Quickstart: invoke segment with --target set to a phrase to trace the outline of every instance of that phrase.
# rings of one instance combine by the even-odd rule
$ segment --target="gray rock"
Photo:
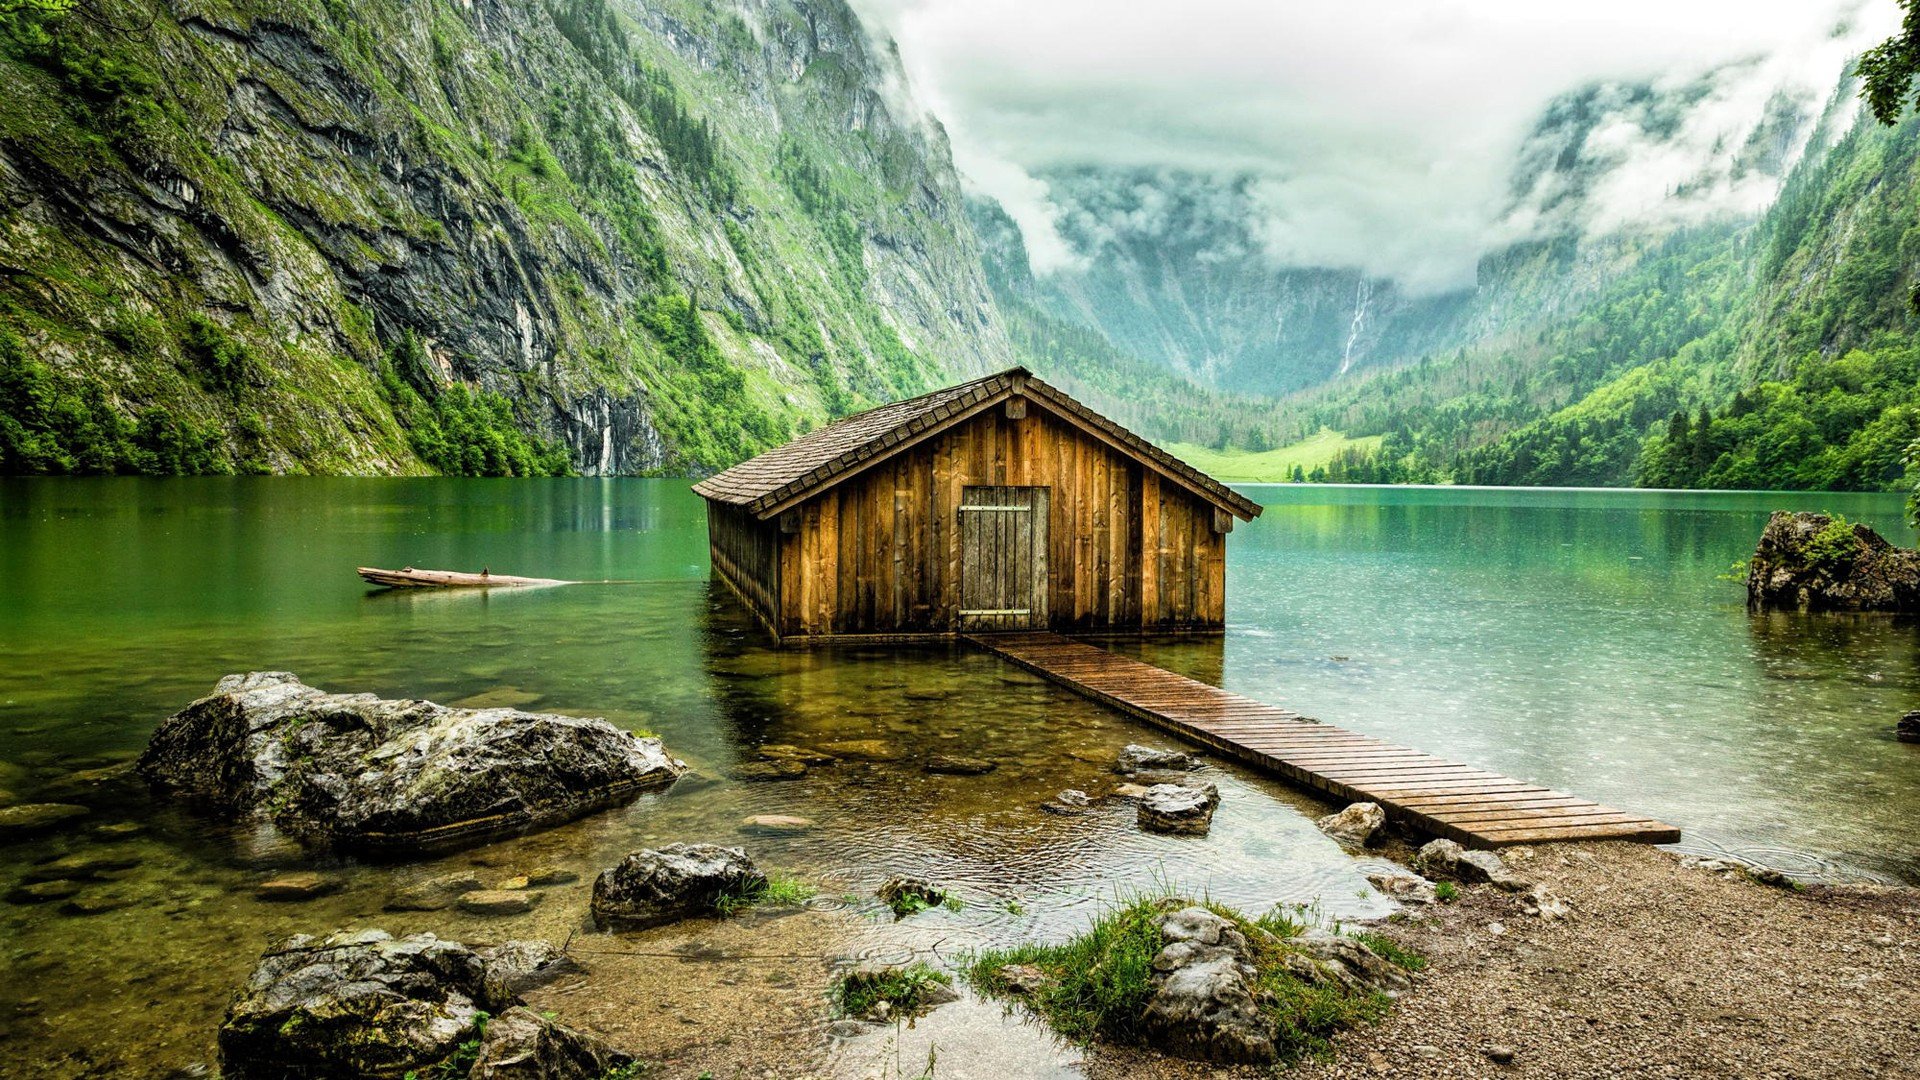
[[[378,930],[338,932],[321,940],[301,934],[269,950],[228,1009],[218,1034],[222,1076],[230,1080],[281,1080],[290,1062],[301,1062],[301,1075],[308,1080],[357,1080],[362,1077],[399,1077],[410,1071],[425,1072],[452,1057],[462,1043],[476,1037],[478,1012],[499,1014],[521,1002],[488,986],[486,958],[464,945],[425,934],[398,939]]]
[[[1375,953],[1359,940],[1319,930],[1313,930],[1287,941],[1290,949],[1287,959],[1288,969],[1308,982],[1321,984],[1334,983],[1356,992],[1377,992],[1392,997],[1412,987],[1412,981],[1406,971]]]
[[[758,835],[790,835],[807,832],[813,828],[815,823],[812,819],[799,816],[775,814],[759,814],[743,819],[741,829],[748,833]]]
[[[513,999],[527,991],[544,985],[563,975],[582,973],[585,969],[559,948],[544,939],[511,940],[495,946],[478,948],[474,951],[481,957],[488,996],[495,1000]]]
[[[1356,802],[1334,814],[1322,817],[1315,822],[1317,828],[1344,846],[1355,848],[1362,848],[1372,843],[1385,826],[1387,818],[1383,809],[1373,802]]]
[[[1434,883],[1424,878],[1409,874],[1399,874],[1373,873],[1366,878],[1376,890],[1400,903],[1412,906],[1431,904],[1437,899]]]
[[[0,841],[37,834],[55,829],[73,819],[86,815],[90,811],[84,806],[59,803],[26,803],[0,808]]]
[[[1485,1048],[1484,1053],[1487,1058],[1497,1064],[1504,1065],[1511,1064],[1515,1058],[1516,1054],[1513,1048],[1504,1045],[1494,1044]]]
[[[746,895],[766,884],[766,878],[741,849],[714,845],[677,843],[658,850],[649,849],[630,854],[615,867],[600,873],[594,884],[590,911],[599,927],[645,928],[717,911],[721,899]]]
[[[1029,997],[1040,992],[1051,982],[1050,977],[1038,967],[1022,964],[1010,964],[1001,968],[997,975],[997,980],[1001,988],[1017,996]]]
[[[654,737],[639,738],[602,720],[500,709],[460,710],[416,700],[384,700],[369,694],[331,694],[309,687],[287,672],[260,672],[223,678],[213,693],[162,722],[139,761],[140,773],[158,794],[180,796],[223,820],[263,822],[305,842],[347,848],[402,848],[468,842],[490,835],[558,824],[670,782],[685,770]]]
[[[555,1022],[523,1006],[514,1006],[487,1022],[475,1062],[466,1075],[473,1080],[597,1080],[617,1068],[630,1064],[635,1059],[592,1036]]]
[[[1432,880],[1451,880],[1463,883],[1490,883],[1503,890],[1517,892],[1526,890],[1530,884],[1511,873],[1499,856],[1490,851],[1464,849],[1456,841],[1437,839],[1423,846],[1415,855],[1411,865],[1415,870]]]
[[[1092,799],[1086,792],[1076,789],[1067,789],[1058,793],[1051,799],[1041,805],[1040,809],[1045,812],[1065,816],[1072,816],[1085,813],[1092,803]]]
[[[1137,744],[1130,744],[1120,751],[1113,765],[1114,771],[1125,775],[1147,771],[1177,772],[1198,768],[1198,762],[1190,753],[1155,748]]]
[[[540,866],[531,870],[524,876],[530,887],[541,888],[573,883],[580,879],[580,874],[568,869],[549,866]]]
[[[452,906],[462,894],[482,889],[483,885],[478,876],[469,870],[432,877],[406,887],[395,893],[386,903],[385,909],[391,911],[437,911]]]
[[[1895,547],[1866,525],[1853,523],[1834,544],[1826,531],[1833,520],[1826,514],[1778,511],[1771,515],[1748,566],[1749,605],[1759,609],[1870,611],[1920,611],[1920,552]]]
[[[1262,1064],[1276,1059],[1273,1027],[1261,1008],[1257,974],[1248,940],[1232,922],[1199,906],[1176,909],[1162,918],[1159,928],[1164,945],[1152,962],[1151,995],[1140,1019],[1151,1046],[1182,1057],[1221,1063]]]
[[[958,755],[936,754],[929,757],[924,766],[925,771],[932,774],[968,776],[982,775],[997,769],[997,763],[984,759]]]
[[[1910,711],[1902,716],[1896,725],[1896,738],[1900,741],[1905,742],[1920,743],[1920,711]]]
[[[1158,784],[1148,788],[1138,800],[1137,820],[1140,827],[1149,831],[1180,835],[1203,835],[1209,831],[1212,817],[1219,803],[1217,788],[1211,783],[1201,784]]]

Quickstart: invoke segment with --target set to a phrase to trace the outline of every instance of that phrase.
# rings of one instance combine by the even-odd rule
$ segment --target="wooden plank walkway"
[[[1391,818],[1424,833],[1475,847],[1596,839],[1667,843],[1679,840],[1681,830],[1661,822],[1307,719],[1294,712],[1246,698],[1106,650],[1051,633],[972,635],[968,640],[1032,672],[1170,732],[1344,802],[1367,801],[1379,804]]]

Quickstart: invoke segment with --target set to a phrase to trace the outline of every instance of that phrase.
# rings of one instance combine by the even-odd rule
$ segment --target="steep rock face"
[[[1840,522],[1823,514],[1776,511],[1771,516],[1748,567],[1749,604],[1758,608],[1780,608],[1813,611],[1920,611],[1920,552],[1895,547],[1864,524]]]
[[[198,467],[301,471],[419,471],[427,457],[398,383],[432,403],[455,386],[503,398],[515,427],[564,445],[576,470],[609,473],[723,465],[826,415],[1008,360],[942,134],[895,94],[894,63],[839,0],[627,4],[622,0],[438,0],[410,5],[235,2],[162,6],[146,0],[86,0],[91,13],[151,31],[120,36],[92,17],[63,19],[44,42],[0,41],[9,94],[0,119],[0,333],[64,387],[100,387],[112,408],[131,419],[157,410],[216,452]]]

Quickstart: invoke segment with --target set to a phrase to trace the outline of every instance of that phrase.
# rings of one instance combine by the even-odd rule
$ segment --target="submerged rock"
[[[89,811],[87,807],[60,803],[26,803],[0,808],[0,841],[32,835],[54,829],[73,819],[86,815]]]
[[[726,772],[732,779],[749,782],[798,780],[807,776],[808,766],[804,761],[796,759],[774,759],[737,763]]]
[[[758,814],[743,819],[741,827],[744,832],[760,835],[789,835],[807,832],[813,828],[815,823],[812,819],[800,816],[776,814]]]
[[[1811,611],[1920,611],[1920,552],[1895,547],[1863,523],[1846,524],[1820,513],[1775,511],[1770,517],[1748,567],[1749,605],[1764,609],[1778,608]]]
[[[1119,752],[1113,766],[1115,772],[1123,774],[1182,771],[1198,768],[1198,761],[1189,753],[1149,747],[1138,744],[1129,744]]]
[[[181,796],[224,820],[263,821],[305,842],[352,848],[402,848],[471,841],[485,836],[558,824],[676,779],[684,769],[653,737],[636,737],[602,720],[500,709],[462,710],[417,700],[384,700],[369,694],[330,694],[306,685],[287,672],[260,672],[221,679],[214,692],[164,721],[139,761],[140,773],[157,793]]]
[[[891,908],[897,917],[902,917],[945,903],[948,893],[923,878],[896,875],[887,879],[878,889],[876,895]]]
[[[434,876],[406,887],[395,893],[386,903],[385,909],[391,911],[437,911],[451,906],[465,893],[483,889],[483,884],[477,875],[469,870]]]
[[[323,939],[299,935],[269,950],[228,1009],[218,1035],[222,1075],[229,1080],[280,1080],[297,1061],[303,1078],[317,1080],[424,1075],[454,1058],[462,1044],[478,1039],[481,1012],[501,1015],[521,1004],[516,987],[532,985],[511,973],[524,971],[528,953],[547,954],[555,949],[518,949],[519,942],[484,951],[426,934],[397,939],[381,931],[341,931]],[[501,1072],[496,1076],[597,1077],[591,1072],[532,1073]]]
[[[1465,849],[1455,841],[1437,838],[1420,848],[1410,863],[1415,870],[1432,880],[1450,880],[1468,884],[1490,883],[1503,890],[1517,892],[1526,890],[1530,884],[1512,873],[1498,855],[1490,851]]]
[[[1218,789],[1211,783],[1198,784],[1155,784],[1139,796],[1137,818],[1140,827],[1149,831],[1180,835],[1203,835],[1209,831],[1212,817],[1219,803]]]
[[[997,768],[997,763],[990,760],[958,755],[936,754],[928,757],[923,770],[931,774],[946,775],[969,776],[983,775]]]
[[[341,884],[339,880],[316,872],[300,872],[276,877],[258,884],[254,890],[256,898],[267,901],[302,901],[316,898],[337,890]]]
[[[1897,723],[1895,731],[1898,741],[1920,743],[1920,711],[1912,711],[1903,715]]]
[[[523,914],[531,911],[542,899],[542,894],[528,890],[483,889],[466,892],[460,895],[456,903],[460,910],[469,914],[485,916],[499,916]]]
[[[638,929],[665,924],[692,916],[716,913],[724,898],[745,896],[766,885],[767,879],[741,849],[714,845],[677,843],[658,850],[647,849],[627,855],[619,865],[601,873],[593,886],[591,909],[596,926]]]
[[[1374,841],[1386,824],[1386,814],[1380,806],[1371,802],[1358,802],[1349,805],[1338,813],[1322,817],[1315,822],[1317,828],[1344,846],[1355,848],[1365,847]]]
[[[1065,816],[1072,816],[1085,813],[1092,803],[1091,797],[1084,791],[1077,789],[1067,789],[1058,793],[1046,802],[1041,804],[1040,809],[1045,812]]]

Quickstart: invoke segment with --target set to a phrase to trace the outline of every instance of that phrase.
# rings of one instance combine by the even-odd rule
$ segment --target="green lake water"
[[[1127,742],[1165,739],[986,656],[959,648],[773,650],[707,577],[703,510],[682,481],[360,479],[0,480],[0,798],[84,803],[92,813],[67,828],[0,848],[0,1075],[155,1075],[211,1056],[211,1034],[228,995],[271,939],[351,924],[477,940],[581,931],[591,876],[633,848],[679,840],[742,843],[764,864],[818,884],[816,907],[848,913],[834,955],[953,958],[971,947],[1067,933],[1118,892],[1170,883],[1249,908],[1314,903],[1329,917],[1374,917],[1390,909],[1364,882],[1369,863],[1346,856],[1310,825],[1325,805],[1227,764],[1210,770],[1225,799],[1211,835],[1199,840],[1142,835],[1123,800],[1103,799],[1084,817],[1044,815],[1037,806],[1063,787],[1110,793],[1112,754]],[[1730,852],[1802,874],[1920,880],[1920,749],[1891,739],[1893,720],[1920,703],[1920,625],[1887,617],[1750,617],[1740,588],[1716,577],[1747,554],[1771,508],[1835,508],[1905,543],[1898,496],[1247,487],[1268,511],[1230,540],[1228,632],[1222,641],[1130,646],[1158,662],[1333,722],[1665,818],[1688,830],[1684,848]],[[196,821],[94,771],[137,755],[156,723],[233,671],[287,669],[322,688],[597,715],[660,734],[700,777],[571,825],[411,865],[338,863]],[[457,867],[504,875],[540,864],[581,874],[517,918],[382,911],[395,887]],[[624,583],[491,593],[374,593],[353,577],[355,565],[456,568]],[[818,747],[858,739],[884,744],[784,783],[736,781],[727,774],[771,743]],[[919,873],[953,886],[966,904],[894,924],[864,898],[889,873]],[[67,854],[134,864],[74,883],[74,897],[32,902],[17,890]],[[253,886],[293,867],[337,876],[340,891],[303,904],[261,902]],[[792,838],[744,836],[739,821],[754,813],[804,814],[819,826]],[[984,777],[927,776],[919,762],[939,752],[990,757],[1001,767]]]

